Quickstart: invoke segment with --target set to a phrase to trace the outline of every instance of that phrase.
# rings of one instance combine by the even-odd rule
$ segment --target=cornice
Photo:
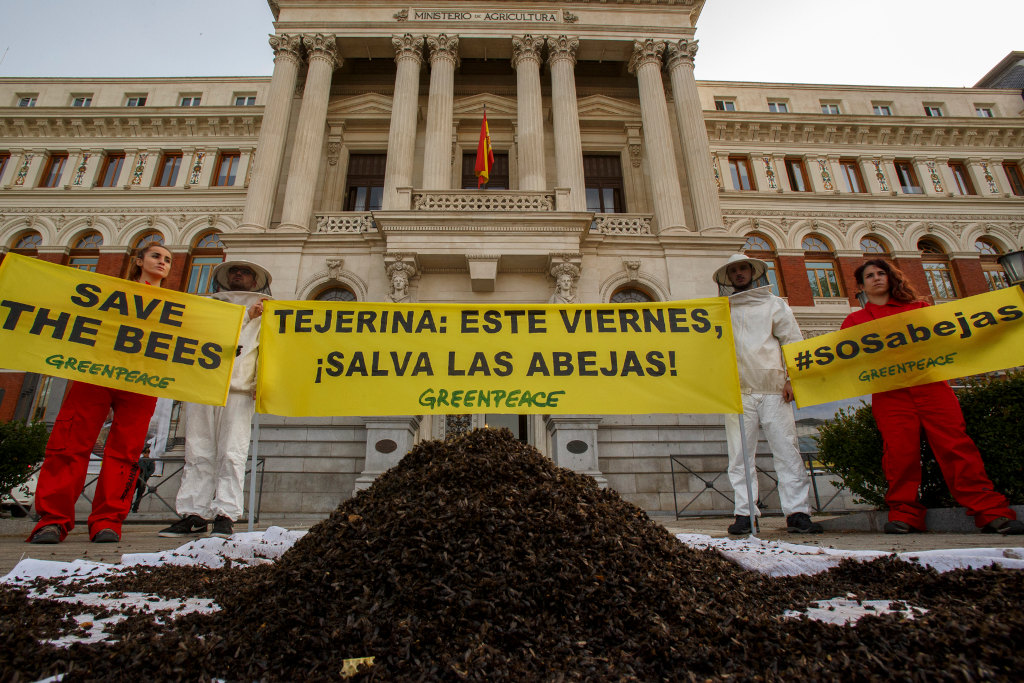
[[[17,115],[0,113],[0,138],[8,139],[23,138],[33,139],[56,138],[100,138],[106,141],[112,138],[215,137],[257,137],[263,114],[262,107],[251,107],[242,115],[235,109],[230,110],[213,108],[200,114],[193,112],[184,115],[180,108],[161,110],[148,110],[143,114],[126,115],[124,109],[92,109],[86,114],[79,110],[72,115],[65,108],[34,110],[29,116],[21,109]]]

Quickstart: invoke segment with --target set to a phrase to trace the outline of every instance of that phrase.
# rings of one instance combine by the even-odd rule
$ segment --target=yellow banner
[[[797,403],[800,407],[1012,367],[1024,363],[1024,291],[1019,287],[1010,287],[935,306],[931,306],[875,320],[832,333],[782,346]]]
[[[40,373],[143,394],[216,405],[225,405],[244,307],[54,264],[15,254],[7,254],[0,266],[0,362],[6,368]]]
[[[736,413],[742,411],[727,298],[633,305],[499,305],[346,303],[266,301],[263,307],[258,411],[287,416],[376,415],[488,413],[547,414]]]

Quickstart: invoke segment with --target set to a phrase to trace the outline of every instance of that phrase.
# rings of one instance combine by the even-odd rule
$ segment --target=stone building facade
[[[1006,284],[995,256],[1024,246],[1024,104],[1019,91],[997,87],[914,88],[695,81],[695,29],[704,1],[440,3],[412,6],[386,2],[274,0],[274,71],[269,78],[75,79],[0,79],[0,249],[116,276],[126,272],[130,248],[158,239],[176,255],[168,287],[203,293],[211,267],[228,255],[260,262],[272,272],[276,299],[543,304],[555,294],[558,275],[569,275],[574,299],[583,303],[675,300],[717,295],[710,274],[732,253],[744,249],[770,262],[772,284],[791,304],[807,336],[833,331],[857,304],[853,271],[868,253],[889,256],[935,301],[963,297]],[[730,507],[702,487],[726,466],[721,416],[670,415],[464,416],[261,418],[260,454],[267,457],[262,510],[277,513],[325,513],[392,464],[415,442],[476,426],[507,426],[559,463],[592,474],[647,511],[672,511],[680,495],[697,497],[690,510],[714,511]],[[9,371],[0,373],[0,416],[55,416],[65,383]],[[497,159],[489,185],[481,190],[471,170],[485,110]],[[671,455],[690,472],[673,478]]]

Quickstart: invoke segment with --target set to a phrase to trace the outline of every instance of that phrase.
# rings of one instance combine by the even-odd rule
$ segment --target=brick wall
[[[813,297],[807,275],[804,256],[790,256],[778,255],[778,261],[779,269],[785,292],[790,306],[813,306]]]

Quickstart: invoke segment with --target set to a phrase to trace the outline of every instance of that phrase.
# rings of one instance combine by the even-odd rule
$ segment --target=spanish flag
[[[475,173],[478,178],[478,188],[482,185],[486,185],[489,179],[489,175],[494,163],[494,155],[489,133],[489,129],[486,116],[486,109],[484,109],[484,114],[479,138],[476,162],[475,167]]]

